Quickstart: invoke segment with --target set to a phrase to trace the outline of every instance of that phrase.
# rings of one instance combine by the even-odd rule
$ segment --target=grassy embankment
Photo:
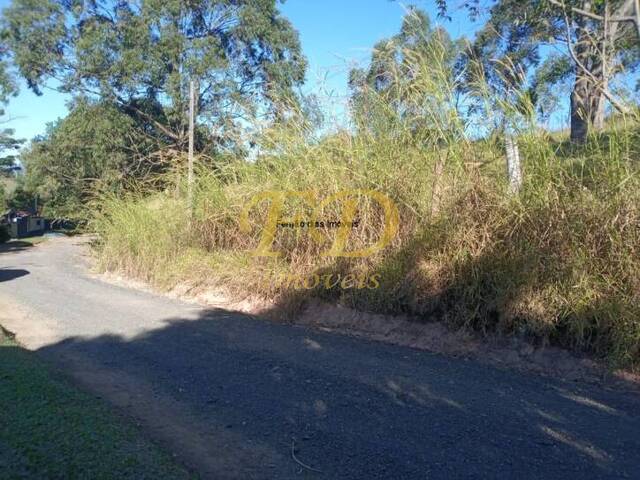
[[[117,270],[167,289],[184,282],[197,287],[223,286],[234,294],[256,294],[272,300],[291,315],[312,295],[372,312],[409,313],[418,321],[443,320],[453,326],[520,336],[593,353],[621,366],[640,365],[640,178],[638,174],[640,144],[639,125],[631,118],[613,122],[607,132],[592,137],[586,146],[576,147],[520,119],[518,136],[525,180],[518,195],[509,193],[501,135],[474,141],[454,106],[453,87],[428,65],[412,82],[422,127],[412,118],[395,116],[379,101],[359,128],[314,140],[302,123],[264,132],[257,161],[218,161],[215,168],[200,168],[195,185],[193,222],[186,222],[184,169],[165,179],[163,190],[143,189],[124,198],[101,197],[95,227],[100,236],[99,258],[103,269]],[[394,200],[400,212],[400,229],[390,246],[364,259],[322,257],[336,231],[325,229],[324,244],[300,229],[279,229],[272,250],[283,252],[280,258],[253,258],[267,212],[266,201],[252,210],[253,231],[248,235],[240,227],[241,211],[253,195],[268,190],[317,191],[318,201],[344,189],[378,190]],[[326,288],[323,282],[313,288],[273,281],[274,276],[288,272],[304,276],[327,273],[380,275],[380,288]],[[350,233],[349,250],[373,243],[380,234],[383,212],[371,199],[362,198],[358,214],[360,225]],[[282,217],[311,218],[311,208],[289,200]],[[504,103],[487,101],[488,109],[479,122],[507,113]],[[319,215],[324,219],[340,219],[340,204],[334,201]]]
[[[33,478],[85,478],[89,479],[112,478],[148,479],[167,478],[192,478],[189,473],[174,463],[171,458],[112,412],[99,400],[74,388],[65,380],[52,373],[34,354],[20,347],[0,329],[0,479]]]

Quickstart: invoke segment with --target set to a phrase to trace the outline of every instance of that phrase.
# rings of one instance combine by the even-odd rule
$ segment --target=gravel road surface
[[[640,397],[631,391],[607,389],[599,385],[561,381],[497,368],[480,363],[293,326],[273,324],[235,312],[205,308],[150,293],[105,283],[89,273],[86,240],[55,238],[33,247],[18,245],[0,252],[0,324],[17,334],[18,340],[66,373],[80,385],[108,401],[203,478],[233,479],[304,478],[348,479],[559,478],[640,478]]]

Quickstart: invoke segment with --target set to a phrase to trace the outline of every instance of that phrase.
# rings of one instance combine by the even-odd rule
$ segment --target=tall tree
[[[0,129],[0,174],[4,173],[7,174],[20,167],[16,163],[16,152],[25,141],[22,139],[16,139],[14,136],[15,133],[13,129],[9,128]],[[4,110],[0,109],[0,117],[4,115]]]
[[[618,75],[636,68],[640,59],[640,43],[635,19],[638,13],[635,0],[496,0],[489,10],[489,19],[478,34],[472,48],[476,58],[496,65],[509,66],[528,83],[533,100],[539,100],[542,94],[552,92],[551,86],[561,81],[573,80],[572,92],[569,100],[571,123],[571,140],[577,143],[584,143],[590,127],[602,128],[607,100],[616,109],[624,111],[625,107],[610,90],[613,79]],[[546,46],[558,47],[558,54],[544,55],[541,49]],[[479,1],[466,2],[472,7],[471,14],[475,16],[479,13]],[[441,12],[446,14],[447,0],[436,0]]]
[[[5,38],[19,72],[34,92],[39,93],[46,84],[63,91],[93,97],[116,104],[138,121],[152,125],[156,136],[183,150],[187,142],[187,125],[185,114],[188,103],[188,82],[195,77],[199,85],[198,100],[201,117],[205,123],[216,126],[219,136],[221,128],[233,129],[241,118],[257,114],[275,115],[280,98],[291,94],[293,88],[304,80],[306,62],[301,52],[297,33],[279,11],[274,0],[147,0],[125,1],[99,0],[14,0],[4,11],[2,24]]]
[[[33,140],[21,154],[21,160],[26,169],[25,179],[21,186],[26,193],[38,196],[45,209],[47,215],[58,218],[80,218],[87,211],[86,204],[96,191],[117,191],[123,188],[132,180],[141,181],[166,168],[163,158],[153,155],[157,145],[154,139],[145,134],[145,130],[138,127],[135,121],[112,103],[91,101],[85,98],[79,98],[72,105],[68,116],[49,125],[45,134]]]
[[[13,75],[11,73],[7,59],[9,55],[8,49],[6,43],[0,37],[0,118],[4,118],[5,114],[4,106],[6,106],[11,96],[15,96],[18,91]],[[14,137],[15,131],[10,128],[0,128],[0,174],[7,174],[13,170],[16,166],[16,158],[15,154],[20,147],[25,141]],[[0,124],[6,124],[6,120],[3,119]]]
[[[399,120],[413,132],[428,129],[437,111],[441,113],[451,106],[447,96],[454,91],[454,77],[455,63],[459,49],[457,45],[443,28],[433,26],[427,14],[420,9],[410,8],[404,17],[400,31],[397,35],[380,41],[374,46],[369,64],[366,69],[354,69],[350,72],[351,106],[354,117],[365,128],[375,128],[376,124],[390,120],[395,122]]]

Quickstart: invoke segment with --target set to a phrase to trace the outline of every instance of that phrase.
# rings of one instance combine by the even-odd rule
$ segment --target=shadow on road
[[[6,243],[0,244],[0,254],[6,253],[17,252],[25,250],[34,246],[32,242],[18,240],[14,240]]]
[[[630,393],[613,392],[594,386],[580,386],[406,348],[361,341],[347,337],[266,322],[234,312],[209,309],[196,320],[169,318],[164,328],[153,330],[131,339],[108,335],[91,339],[73,338],[39,349],[41,355],[59,365],[85,387],[115,404],[142,424],[146,431],[200,472],[204,478],[500,478],[619,478],[640,471],[640,409],[637,397]]]
[[[0,267],[0,282],[4,282],[16,279],[29,274],[30,272],[26,270],[22,269],[9,269]]]

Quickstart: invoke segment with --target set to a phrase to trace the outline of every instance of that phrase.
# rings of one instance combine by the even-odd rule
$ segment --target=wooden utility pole
[[[190,80],[189,97],[189,122],[188,145],[188,200],[189,218],[192,218],[193,214],[193,186],[194,174],[193,169],[194,163],[193,159],[194,153],[194,135],[195,113],[195,84],[194,80]]]

